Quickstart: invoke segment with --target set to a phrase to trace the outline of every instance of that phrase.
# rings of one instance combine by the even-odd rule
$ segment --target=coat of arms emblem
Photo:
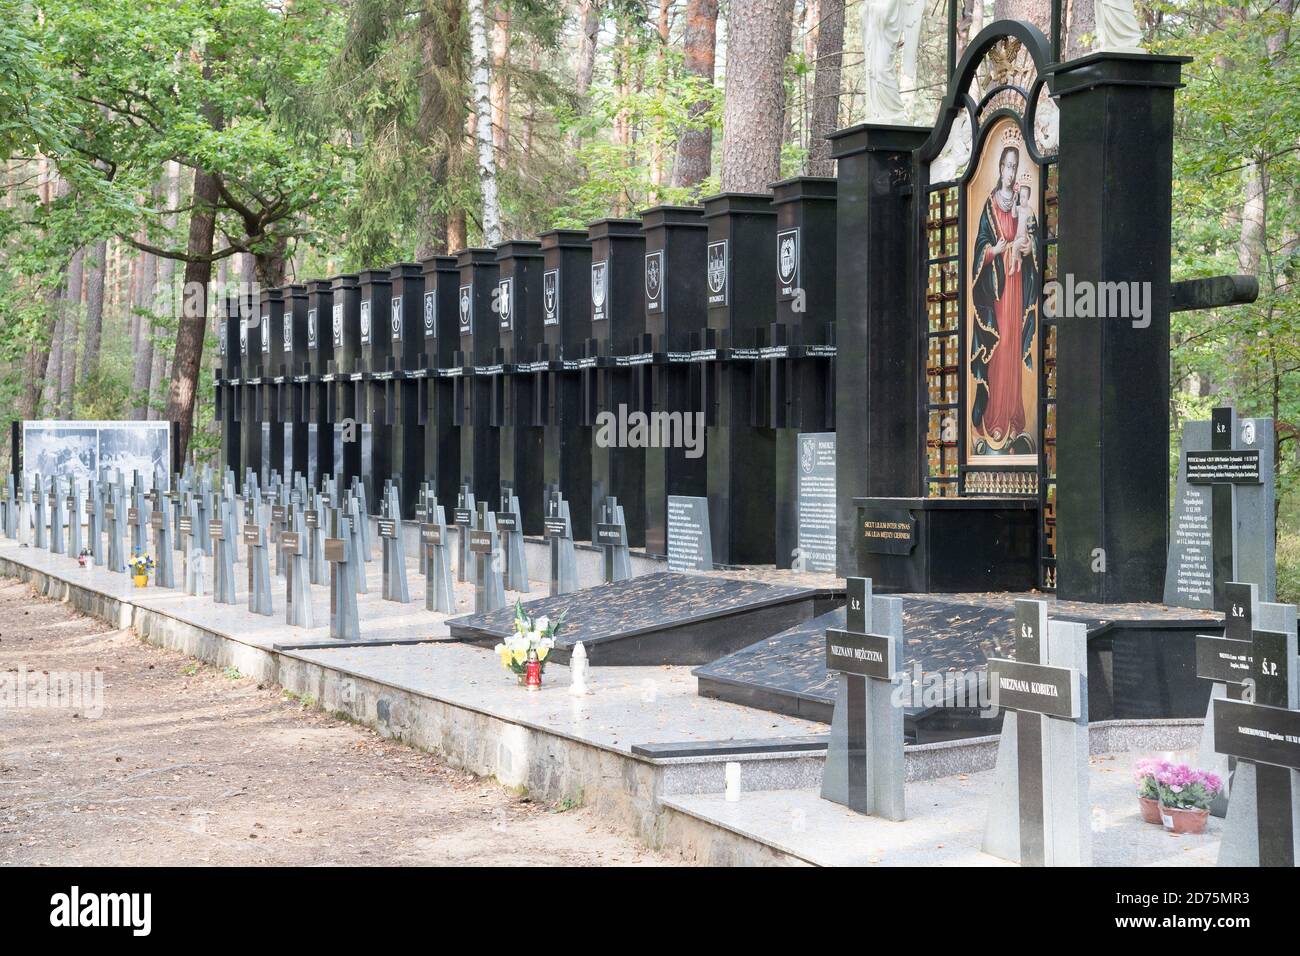
[[[507,278],[500,280],[498,285],[497,306],[500,319],[500,329],[505,330],[511,329],[512,288],[514,280]]]
[[[725,240],[709,243],[707,251],[707,277],[709,292],[714,295],[722,295],[726,282],[726,244]]]
[[[591,288],[592,302],[598,312],[602,312],[606,301],[607,293],[607,285],[606,281],[607,271],[607,261],[601,261],[592,263],[592,273]]]
[[[402,306],[402,297],[398,296],[391,299],[391,319],[390,317],[392,340],[398,340],[401,335],[402,318],[401,316]]]
[[[793,282],[796,276],[798,255],[796,230],[789,230],[780,234],[778,238],[778,257],[779,275],[782,282],[787,283]]]
[[[469,286],[461,286],[459,292],[459,320],[460,330],[462,334],[467,334],[471,331],[472,325],[472,302]]]
[[[544,320],[546,324],[555,324],[558,320],[558,282],[559,274],[557,269],[544,273],[543,280],[544,310],[545,311]]]
[[[423,324],[425,336],[430,337],[434,336],[435,318],[435,292],[425,292],[423,300]]]
[[[662,290],[662,271],[663,255],[662,250],[646,254],[645,265],[645,292],[648,300],[657,301],[660,297]]]
[[[802,470],[805,475],[812,475],[815,464],[815,439],[810,436],[801,439],[800,452],[800,465]]]

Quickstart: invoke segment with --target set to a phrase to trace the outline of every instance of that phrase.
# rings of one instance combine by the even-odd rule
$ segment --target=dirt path
[[[41,671],[101,673],[103,678],[103,716],[91,719],[92,708],[13,708],[0,699],[0,864],[129,865],[327,864],[624,865],[668,862],[579,808],[566,810],[532,803],[492,782],[446,767],[438,759],[307,707],[276,689],[150,645],[54,602],[36,597],[28,586],[0,577],[0,676],[11,689],[22,667],[33,681],[47,681]]]

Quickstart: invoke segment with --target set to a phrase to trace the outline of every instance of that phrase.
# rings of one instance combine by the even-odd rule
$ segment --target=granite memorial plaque
[[[1175,491],[1164,592],[1164,602],[1172,606],[1225,610],[1225,585],[1230,581],[1253,581],[1259,585],[1259,600],[1272,601],[1276,593],[1276,564],[1274,552],[1274,422],[1266,418],[1238,419],[1232,407],[1215,408],[1210,421],[1190,421],[1183,426],[1181,458]]]
[[[799,453],[796,465],[797,511],[797,556],[792,566],[802,570],[834,572],[835,568],[836,538],[836,440],[834,432],[799,434],[797,440]]]
[[[713,567],[708,502],[706,497],[669,496],[667,508],[667,546],[668,570],[673,571],[712,571]]]

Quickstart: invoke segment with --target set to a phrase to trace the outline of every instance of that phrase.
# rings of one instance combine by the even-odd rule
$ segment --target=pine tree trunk
[[[498,166],[504,165],[508,148],[510,127],[510,82],[509,78],[511,15],[508,0],[500,0],[495,6],[491,28],[492,40],[492,66],[490,96],[492,117],[493,139]]]
[[[1094,0],[1069,0],[1068,22],[1064,29],[1065,35],[1062,59],[1069,60],[1085,55],[1090,49],[1083,42],[1083,36],[1088,35],[1094,36],[1094,45],[1096,28]]]
[[[175,304],[179,299],[173,285],[177,260],[166,258],[158,262],[158,292],[151,307],[151,314],[160,318],[155,324],[155,335],[159,340],[154,342],[148,389],[151,400],[147,410],[147,418],[154,421],[160,419],[160,410],[157,399],[161,394],[166,378],[167,361],[169,352],[166,341],[166,332],[169,327],[168,315],[174,315],[178,311]],[[164,176],[165,181],[166,209],[176,210],[180,207],[182,169],[176,161],[169,161]],[[169,211],[163,218],[163,224],[169,235],[177,227],[177,213]]]
[[[76,361],[79,342],[79,331],[83,292],[85,255],[84,249],[78,249],[70,262],[68,274],[68,288],[63,326],[59,392],[59,413],[62,418],[71,418],[73,414],[76,377]]]
[[[724,101],[722,190],[728,192],[763,192],[779,178],[785,101],[784,81],[784,62],[790,46],[794,0],[751,0],[742,7],[732,6],[728,20],[727,70]]]
[[[839,112],[845,20],[844,15],[844,0],[820,0],[820,21],[817,28],[816,55],[810,129],[810,140],[807,167],[810,176],[834,176],[834,162],[831,158],[830,142],[825,138],[839,128]]]
[[[82,356],[82,381],[91,379],[97,374],[101,347],[106,285],[108,243],[101,239],[91,248],[86,267],[86,310],[85,339]]]
[[[65,299],[66,289],[56,299],[56,311],[53,328],[53,332],[43,371],[44,387],[42,392],[44,415],[57,418],[61,397],[60,391],[62,362],[62,346],[66,324],[66,308]]]
[[[718,0],[687,0],[684,34],[684,64],[688,73],[705,81],[711,85],[714,81]],[[713,144],[712,128],[687,128],[679,135],[671,185],[678,187],[696,186],[710,175]],[[695,121],[708,110],[708,101],[699,101],[689,107],[688,116]]]
[[[151,317],[155,291],[157,271],[157,260],[153,255],[142,252],[133,308],[137,316],[137,333],[132,365],[131,405],[130,420],[146,420],[149,401],[149,378],[152,367],[154,346],[154,331]]]
[[[435,0],[425,0],[417,25],[421,56],[421,73],[418,79],[419,111],[416,128],[419,141],[433,145],[428,151],[428,195],[421,198],[418,207],[424,210],[416,225],[417,259],[422,260],[432,255],[453,251],[449,239],[448,215],[437,203],[437,193],[445,187],[453,170],[460,168],[468,108],[461,91],[464,77],[463,50],[453,50],[452,38],[460,38],[463,12],[458,2],[440,3]]]
[[[601,0],[581,0],[579,21],[580,27],[576,60],[576,90],[579,97],[585,97],[593,79],[601,16]]]
[[[202,288],[205,294],[194,298],[196,308],[183,310],[178,326],[167,406],[166,419],[179,422],[179,454],[182,460],[186,459],[194,422],[194,415],[207,321],[206,310],[206,292],[211,281],[212,265],[207,258],[212,252],[215,227],[215,205],[218,199],[217,179],[202,169],[195,171],[191,213],[187,246],[187,253],[191,258],[185,269],[186,288]]]

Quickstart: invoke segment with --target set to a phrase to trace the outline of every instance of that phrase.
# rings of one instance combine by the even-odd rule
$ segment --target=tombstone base
[[[853,543],[857,556],[857,575],[871,578],[878,593],[950,593],[984,591],[1026,591],[1038,586],[1037,536],[1038,532],[1038,504],[1033,500],[1022,498],[854,498],[857,514]],[[891,537],[867,539],[864,525],[869,521],[876,525],[888,522]],[[912,529],[910,540],[906,537],[908,524]]]
[[[704,664],[759,637],[777,633],[828,609],[840,595],[825,589],[768,584],[724,578],[661,572],[528,603],[529,614],[554,617],[567,608],[566,625],[550,658],[564,664],[574,643],[583,641],[592,665]],[[490,647],[500,642],[512,630],[514,610],[508,607],[496,612],[462,617],[449,622],[452,638]]]

